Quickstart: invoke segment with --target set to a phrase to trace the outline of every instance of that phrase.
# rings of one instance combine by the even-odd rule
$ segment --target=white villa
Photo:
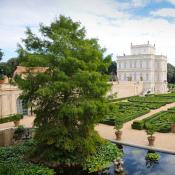
[[[167,88],[167,57],[162,55],[156,55],[155,52],[156,50],[155,45],[152,45],[148,42],[147,44],[137,45],[133,45],[131,42],[131,54],[129,55],[118,56],[117,59],[117,73],[119,84],[121,84],[124,82],[133,81],[137,82],[142,81],[143,83],[143,93],[151,92],[152,93],[166,93],[168,89]]]

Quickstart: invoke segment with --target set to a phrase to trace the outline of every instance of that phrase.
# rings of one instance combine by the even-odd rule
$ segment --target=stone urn
[[[154,146],[155,138],[155,136],[149,136],[148,138],[149,146]]]
[[[20,120],[15,120],[14,123],[15,127],[19,126],[20,124]]]
[[[121,140],[122,132],[123,131],[118,130],[115,132],[116,138],[116,140]]]
[[[174,122],[171,126],[171,132],[174,133],[175,133],[175,124]]]

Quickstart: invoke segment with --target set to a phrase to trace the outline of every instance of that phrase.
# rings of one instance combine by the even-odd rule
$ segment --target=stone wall
[[[110,91],[109,91],[107,95],[111,95],[117,93],[117,98],[123,98],[131,96],[141,95],[142,94],[144,89],[143,88],[143,82],[139,81],[141,82],[127,81],[121,81],[119,82],[112,82],[112,86]]]
[[[4,129],[0,130],[0,146],[8,146],[18,143],[18,142],[14,140],[13,135],[14,137],[14,133],[16,128],[6,128],[8,129]],[[19,141],[22,142],[29,139],[33,138],[34,134],[34,131],[36,131],[32,128],[25,128],[25,130]]]

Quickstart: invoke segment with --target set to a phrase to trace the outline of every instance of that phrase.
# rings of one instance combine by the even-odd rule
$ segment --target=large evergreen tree
[[[57,20],[52,22],[50,26],[40,25],[40,37],[36,36],[30,29],[27,29],[26,38],[23,39],[24,47],[19,49],[20,57],[20,64],[24,66],[28,67],[29,71],[25,79],[23,79],[17,75],[16,80],[19,87],[23,90],[22,97],[23,98],[34,106],[36,116],[34,124],[37,127],[35,137],[38,143],[38,145],[34,153],[34,157],[39,161],[47,163],[52,166],[65,165],[83,165],[88,157],[96,152],[96,147],[100,145],[103,141],[94,129],[96,124],[103,119],[108,109],[105,96],[109,88],[109,84],[107,82],[109,78],[107,74],[109,65],[111,64],[111,55],[104,56],[105,49],[100,47],[96,39],[88,39],[86,36],[86,31],[78,22],[74,22],[69,18],[62,16]],[[47,70],[43,73],[32,73],[32,67],[39,67],[47,67]]]

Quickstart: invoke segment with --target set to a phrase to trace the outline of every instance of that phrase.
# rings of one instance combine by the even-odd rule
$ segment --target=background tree
[[[116,61],[112,61],[109,67],[108,68],[108,73],[110,76],[110,80],[115,81],[117,80],[117,65]]]
[[[175,83],[175,67],[169,63],[167,65],[167,79],[168,83]]]
[[[0,48],[0,62],[2,60],[3,54],[2,50]]]
[[[6,75],[8,77],[12,77],[14,72],[16,68],[19,64],[19,59],[17,58],[12,58],[10,59],[6,62],[1,62],[0,65],[0,74],[2,75]]]
[[[36,117],[34,123],[37,128],[35,138],[37,140],[38,144],[33,154],[35,158],[35,160],[47,163],[51,166],[57,166],[61,165],[72,166],[78,165],[83,166],[88,158],[96,152],[96,148],[103,143],[103,141],[94,129],[95,125],[104,118],[108,110],[108,104],[106,101],[105,95],[109,88],[108,80],[109,78],[107,74],[109,65],[111,64],[111,55],[104,56],[105,49],[100,47],[97,40],[93,38],[91,39],[86,38],[86,34],[85,30],[78,22],[74,22],[69,18],[62,16],[48,26],[41,25],[40,30],[41,38],[32,33],[31,29],[27,29],[26,34],[26,38],[23,40],[25,47],[19,49],[20,57],[20,64],[29,68],[29,71],[25,79],[18,76],[15,78],[18,85],[23,91],[22,97],[34,105]],[[47,67],[46,72],[42,73],[33,74],[30,67],[36,67],[41,66]]]
[[[0,65],[0,80],[2,80],[4,78],[3,71],[1,67],[1,62]],[[3,54],[2,50],[0,48],[0,62],[2,60]]]

